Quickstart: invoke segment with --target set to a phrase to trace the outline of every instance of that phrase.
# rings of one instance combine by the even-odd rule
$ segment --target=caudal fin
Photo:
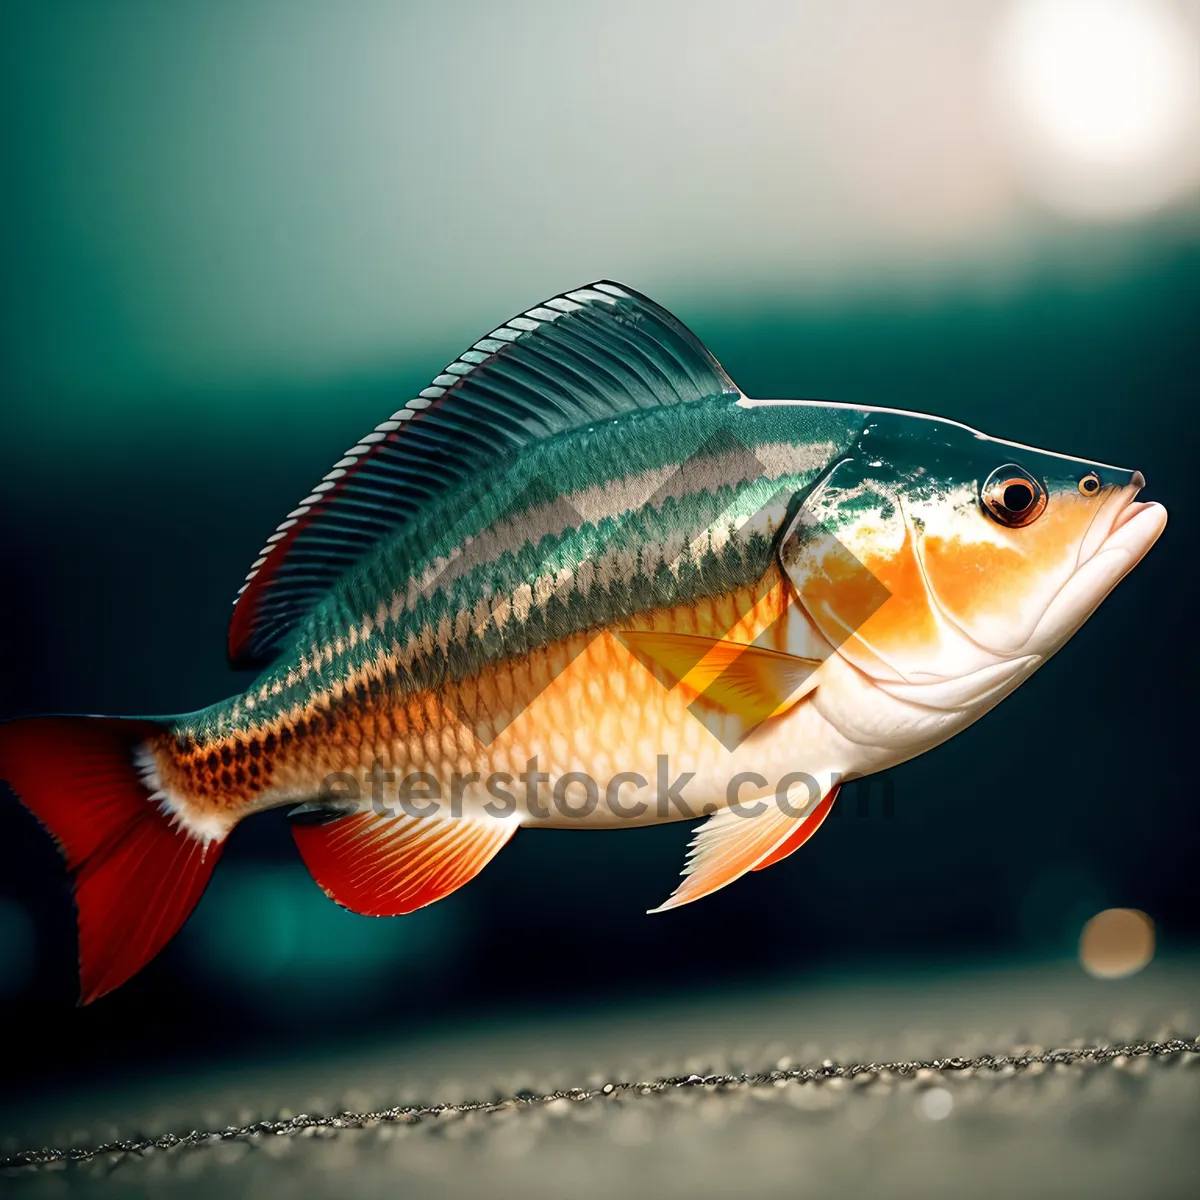
[[[135,763],[135,755],[146,739],[162,731],[154,722],[134,719],[74,717],[46,717],[0,723],[0,775],[57,841],[73,878],[78,917],[80,1004],[87,1004],[119,986],[153,959],[185,921],[202,894],[221,851],[220,843],[207,844],[171,822],[146,786]]]

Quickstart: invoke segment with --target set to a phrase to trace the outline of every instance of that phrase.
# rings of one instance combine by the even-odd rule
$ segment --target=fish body
[[[1137,502],[1140,474],[989,438],[956,422],[893,410],[806,401],[757,401],[744,397],[704,347],[674,317],[628,288],[604,282],[548,300],[479,340],[413,401],[357,444],[280,525],[253,566],[231,622],[230,657],[261,672],[243,694],[180,718],[126,721],[41,718],[0,727],[0,770],[59,841],[76,876],[84,998],[113,988],[159,950],[194,904],[232,827],[256,811],[287,806],[301,853],[326,893],[356,911],[386,916],[413,910],[467,883],[520,827],[605,828],[704,818],[669,908],[698,898],[799,848],[827,816],[842,780],[887,768],[946,740],[1004,698],[1060,647],[1155,541],[1166,521],[1162,506]],[[140,892],[113,893],[121,864],[168,896],[165,913],[149,913]],[[138,934],[119,948],[109,930],[118,918]],[[83,770],[99,779],[82,798]]]
[[[671,409],[640,411],[533,445],[515,461],[431,506],[427,524],[403,527],[335,587],[304,624],[294,646],[239,697],[181,719],[162,735],[155,765],[186,820],[212,820],[215,834],[256,808],[311,799],[324,780],[340,772],[354,773],[365,796],[373,765],[397,774],[431,772],[448,795],[453,774],[519,774],[534,756],[552,781],[579,770],[602,785],[621,770],[655,778],[659,756],[667,756],[699,777],[686,796],[698,806],[720,799],[730,766],[762,757],[757,744],[739,756],[687,711],[698,687],[665,687],[631,642],[640,631],[749,644],[765,634],[774,650],[812,651],[813,632],[793,603],[772,549],[791,502],[851,440],[856,416],[843,412],[739,407],[734,398],[723,396]],[[588,815],[538,814],[518,786],[517,819],[573,827],[627,822],[601,804]],[[493,801],[482,785],[466,785],[465,803]],[[240,745],[256,743],[271,750],[248,760]],[[259,762],[259,773],[236,770],[243,760]]]

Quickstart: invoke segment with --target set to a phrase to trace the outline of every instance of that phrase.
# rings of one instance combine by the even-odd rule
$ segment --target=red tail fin
[[[0,724],[0,775],[56,840],[73,875],[78,916],[81,1005],[93,1001],[122,984],[155,957],[184,922],[204,890],[222,846],[208,845],[170,822],[144,784],[134,763],[134,753],[145,739],[161,730],[154,722],[113,718],[45,717]]]

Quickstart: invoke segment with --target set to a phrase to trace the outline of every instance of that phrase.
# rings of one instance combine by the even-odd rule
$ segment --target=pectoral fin
[[[667,901],[652,912],[661,912],[687,904],[725,886],[749,871],[769,866],[790,854],[807,840],[827,816],[838,791],[835,784],[815,805],[799,817],[772,799],[756,802],[768,806],[756,815],[746,815],[749,804],[740,809],[723,809],[699,826],[691,843],[683,874],[683,881]]]
[[[820,666],[820,659],[799,657],[755,645],[693,635],[648,631],[622,631],[616,636],[668,689],[684,683],[697,693],[694,705],[736,717],[748,731],[776,713],[793,705],[816,686],[815,670]]]

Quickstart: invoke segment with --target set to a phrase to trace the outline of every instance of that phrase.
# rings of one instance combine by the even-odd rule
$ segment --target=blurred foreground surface
[[[631,1092],[396,1124],[244,1139],[15,1173],[6,1182],[13,1195],[460,1196],[756,1195],[1049,1196],[1193,1196],[1200,1193],[1200,1163],[1193,1151],[1200,1106],[1200,1052],[992,1072],[983,1070],[723,1088],[685,1087],[643,1096]],[[1200,961],[1160,962],[1130,981],[1099,982],[1068,966],[908,978],[892,983],[853,979],[723,1002],[720,997],[581,1020],[500,1028],[465,1024],[460,1034],[397,1051],[386,1044],[350,1058],[283,1067],[240,1068],[79,1095],[3,1116],[3,1152],[43,1145],[85,1146],[120,1137],[219,1129],[265,1118],[473,1100],[708,1072],[766,1071],[781,1066],[883,1062],[1196,1037]]]

